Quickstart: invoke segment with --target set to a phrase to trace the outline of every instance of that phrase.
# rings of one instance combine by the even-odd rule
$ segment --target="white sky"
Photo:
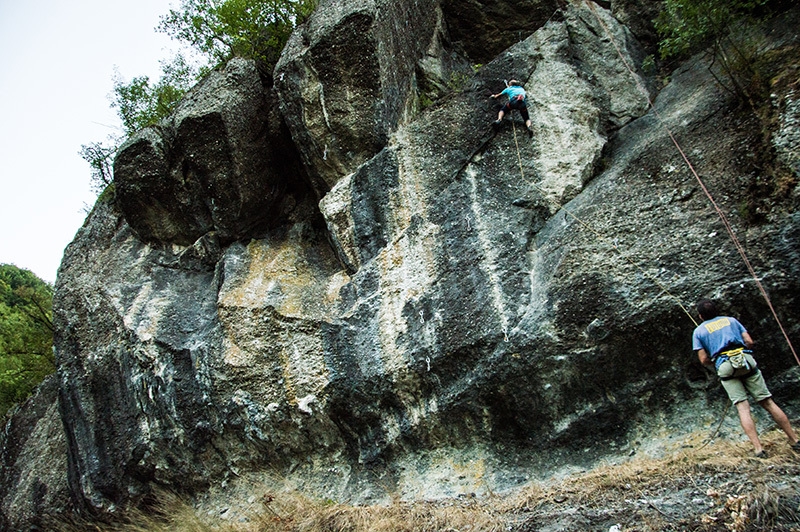
[[[109,105],[115,65],[125,79],[145,74],[155,81],[160,75],[159,60],[171,58],[180,45],[155,29],[161,16],[179,5],[179,0],[0,0],[0,263],[10,263],[30,270],[46,281],[53,282],[65,248],[83,223],[86,205],[92,206],[95,198],[90,189],[90,168],[78,153],[82,144],[104,140],[121,123]]]

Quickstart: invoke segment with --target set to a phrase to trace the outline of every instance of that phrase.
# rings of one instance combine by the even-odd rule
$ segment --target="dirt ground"
[[[508,509],[509,530],[520,532],[556,532],[589,531],[627,532],[640,531],[800,531],[800,456],[791,451],[782,432],[772,431],[763,437],[768,455],[766,459],[755,458],[748,443],[733,443],[729,441],[703,441],[700,436],[687,440],[682,449],[674,455],[658,460],[642,459],[615,466],[603,467],[543,489],[533,489]]]
[[[761,436],[768,458],[754,458],[749,443],[728,436],[709,441],[709,433],[686,436],[677,449],[658,458],[634,457],[624,463],[599,466],[586,472],[547,482],[535,482],[513,493],[481,497],[470,496],[436,501],[396,501],[388,505],[354,506],[308,497],[295,491],[276,488],[252,491],[245,508],[236,509],[234,500],[212,512],[166,492],[155,507],[120,515],[112,522],[54,522],[47,529],[62,532],[112,531],[117,532],[426,532],[649,532],[660,531],[746,532],[765,531],[800,532],[800,455],[791,450],[782,432],[772,430]]]

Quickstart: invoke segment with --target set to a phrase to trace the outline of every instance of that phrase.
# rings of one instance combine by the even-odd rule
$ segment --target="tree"
[[[89,163],[91,170],[91,185],[94,192],[99,196],[113,181],[113,158],[121,142],[119,137],[110,136],[106,142],[94,142],[82,145],[79,153],[82,158]]]
[[[275,64],[293,28],[308,17],[316,6],[316,0],[181,0],[180,10],[172,10],[162,18],[158,29],[174,38],[187,43],[202,54],[212,63],[223,63],[232,57],[242,57],[264,61],[270,65]]]
[[[135,77],[127,83],[117,70],[115,75],[112,108],[116,108],[122,121],[125,134],[129,136],[139,130],[152,125],[169,116],[185,93],[207,72],[207,68],[199,67],[189,62],[182,54],[178,54],[169,62],[161,61],[162,75],[156,83],[151,84],[148,76]]]
[[[754,64],[755,60],[755,52],[746,36],[746,24],[757,9],[768,4],[770,0],[664,0],[662,11],[654,22],[656,29],[662,38],[659,44],[661,58],[667,58],[693,52],[705,47],[710,50],[712,57],[711,68],[715,63],[719,64],[727,79],[727,84],[715,76],[718,82],[724,87],[752,105],[757,75]]]
[[[51,286],[35,276],[32,272],[6,264],[0,264],[0,415],[4,415],[13,404],[25,399],[31,392],[46,376],[54,371],[52,307],[53,290]]]

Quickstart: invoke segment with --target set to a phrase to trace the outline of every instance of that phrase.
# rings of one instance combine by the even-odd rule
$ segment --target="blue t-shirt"
[[[526,92],[524,88],[520,86],[512,85],[504,89],[501,93],[501,95],[504,94],[508,96],[509,100],[513,100],[517,96],[521,95],[525,100],[526,96]]]
[[[733,344],[744,346],[744,342],[742,338],[742,333],[747,332],[743,325],[733,317],[719,316],[710,320],[706,320],[695,329],[693,335],[693,350],[704,349],[714,362],[717,367],[724,361],[716,355],[728,345]]]

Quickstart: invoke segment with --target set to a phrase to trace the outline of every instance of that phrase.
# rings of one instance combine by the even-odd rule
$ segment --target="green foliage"
[[[655,74],[657,69],[656,67],[654,55],[650,54],[652,55],[648,55],[643,59],[641,67],[642,70],[645,74],[650,75]]]
[[[747,27],[755,12],[768,4],[771,0],[664,0],[662,11],[654,22],[657,30],[662,39],[659,43],[660,54],[662,58],[681,56],[707,47],[712,53],[712,65],[718,63],[728,81],[727,83],[717,78],[718,83],[737,95],[741,100],[753,102],[754,80],[757,76],[754,67],[756,53],[754,44],[748,37]]]
[[[52,309],[53,290],[51,286],[35,276],[32,272],[6,264],[0,264],[0,415],[4,415],[13,404],[25,399],[43,378],[54,371]]]
[[[420,93],[419,100],[420,108],[425,109],[433,105],[434,101],[431,95],[427,93],[423,92],[424,93]]]
[[[125,81],[119,73],[115,74],[112,107],[116,109],[122,121],[125,134],[130,135],[139,130],[152,125],[169,116],[183,96],[202,75],[206,71],[193,66],[181,55],[177,55],[170,64],[162,61],[162,75],[156,83],[152,84],[147,76],[134,77],[131,81]]]
[[[471,80],[471,76],[464,72],[451,72],[450,77],[447,84],[447,89],[452,92],[461,92],[465,90],[469,87]]]
[[[703,46],[717,43],[728,37],[732,29],[757,8],[766,4],[770,0],[664,0],[663,8],[655,22],[656,29],[662,37],[659,46],[662,59],[694,51]]]
[[[171,9],[168,15],[162,17],[159,30],[193,47],[213,63],[222,63],[235,56],[265,61],[270,65],[275,64],[293,28],[310,14],[316,6],[316,0],[181,0],[180,10]]]

